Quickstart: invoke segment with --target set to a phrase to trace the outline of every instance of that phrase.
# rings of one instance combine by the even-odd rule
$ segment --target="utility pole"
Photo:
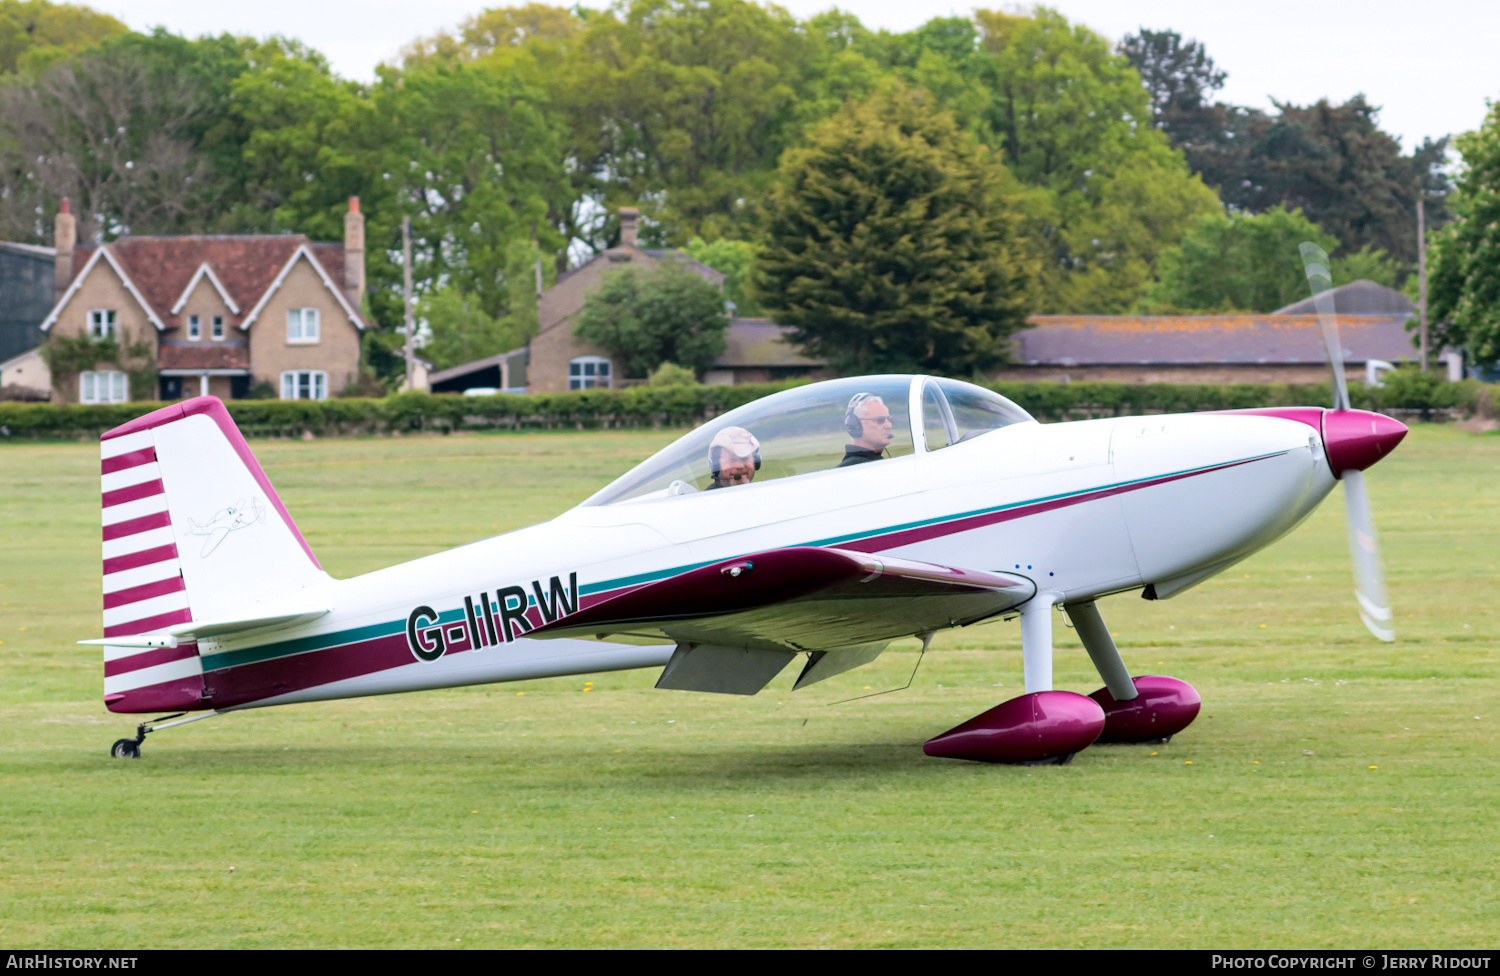
[[[1429,350],[1427,305],[1427,275],[1425,235],[1424,201],[1419,197],[1417,204],[1417,218],[1419,265],[1419,297],[1418,301],[1420,332],[1420,359],[1422,372],[1428,370]]]
[[[404,350],[406,383],[404,388],[408,391],[413,390],[415,360],[414,356],[415,324],[413,296],[411,232],[409,217],[403,217],[404,312],[406,333]]]

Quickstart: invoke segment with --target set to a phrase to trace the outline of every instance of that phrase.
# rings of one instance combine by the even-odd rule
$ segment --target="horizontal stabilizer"
[[[78,644],[138,648],[176,647],[181,643],[193,642],[227,636],[258,629],[278,629],[312,621],[328,613],[328,608],[304,608],[284,612],[238,619],[225,619],[209,621],[193,621],[172,626],[155,633],[79,641]]]

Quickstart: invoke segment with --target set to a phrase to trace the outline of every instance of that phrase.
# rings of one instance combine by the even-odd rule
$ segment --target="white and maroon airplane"
[[[104,639],[105,698],[112,712],[203,714],[144,723],[111,754],[135,757],[147,732],[233,710],[406,691],[648,667],[661,668],[658,688],[753,695],[794,662],[798,689],[873,661],[891,641],[1019,615],[1026,692],[927,742],[928,755],[1006,762],[1062,762],[1097,740],[1156,741],[1182,731],[1199,712],[1199,695],[1181,679],[1129,674],[1095,603],[1102,596],[1138,590],[1148,599],[1168,599],[1272,543],[1308,516],[1341,479],[1345,485],[1361,615],[1377,637],[1393,639],[1362,471],[1399,444],[1407,428],[1385,416],[1339,406],[1133,417],[1041,425],[1004,397],[958,380],[886,374],[816,383],[757,400],[691,431],[584,502],[549,521],[351,579],[327,575],[219,400],[205,396],[163,408],[102,435]],[[1066,611],[1105,683],[1092,697],[1052,689],[1052,630],[1056,606]]]

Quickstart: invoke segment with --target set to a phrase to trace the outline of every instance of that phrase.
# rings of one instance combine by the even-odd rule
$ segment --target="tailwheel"
[[[115,741],[110,750],[111,758],[127,758],[136,759],[140,758],[140,748],[149,733],[158,729],[193,721],[214,714],[210,712],[188,719],[182,719],[184,711],[139,724],[134,739],[123,738]],[[181,719],[181,721],[167,721],[171,719]]]

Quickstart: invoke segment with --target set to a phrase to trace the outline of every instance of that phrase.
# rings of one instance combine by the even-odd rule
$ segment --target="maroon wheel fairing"
[[[1067,691],[1045,691],[1023,695],[1005,702],[927,741],[922,750],[929,756],[999,763],[1030,763],[1069,756],[1087,747],[1097,739],[1104,727],[1105,717],[1100,705],[1088,697]]]
[[[1132,743],[1158,740],[1178,733],[1192,723],[1201,710],[1201,697],[1191,685],[1179,679],[1166,676],[1146,675],[1132,679],[1139,694],[1134,700],[1122,702],[1116,700],[1106,687],[1088,696],[1102,707],[1105,718],[1104,730],[1097,740],[1102,743]]]

